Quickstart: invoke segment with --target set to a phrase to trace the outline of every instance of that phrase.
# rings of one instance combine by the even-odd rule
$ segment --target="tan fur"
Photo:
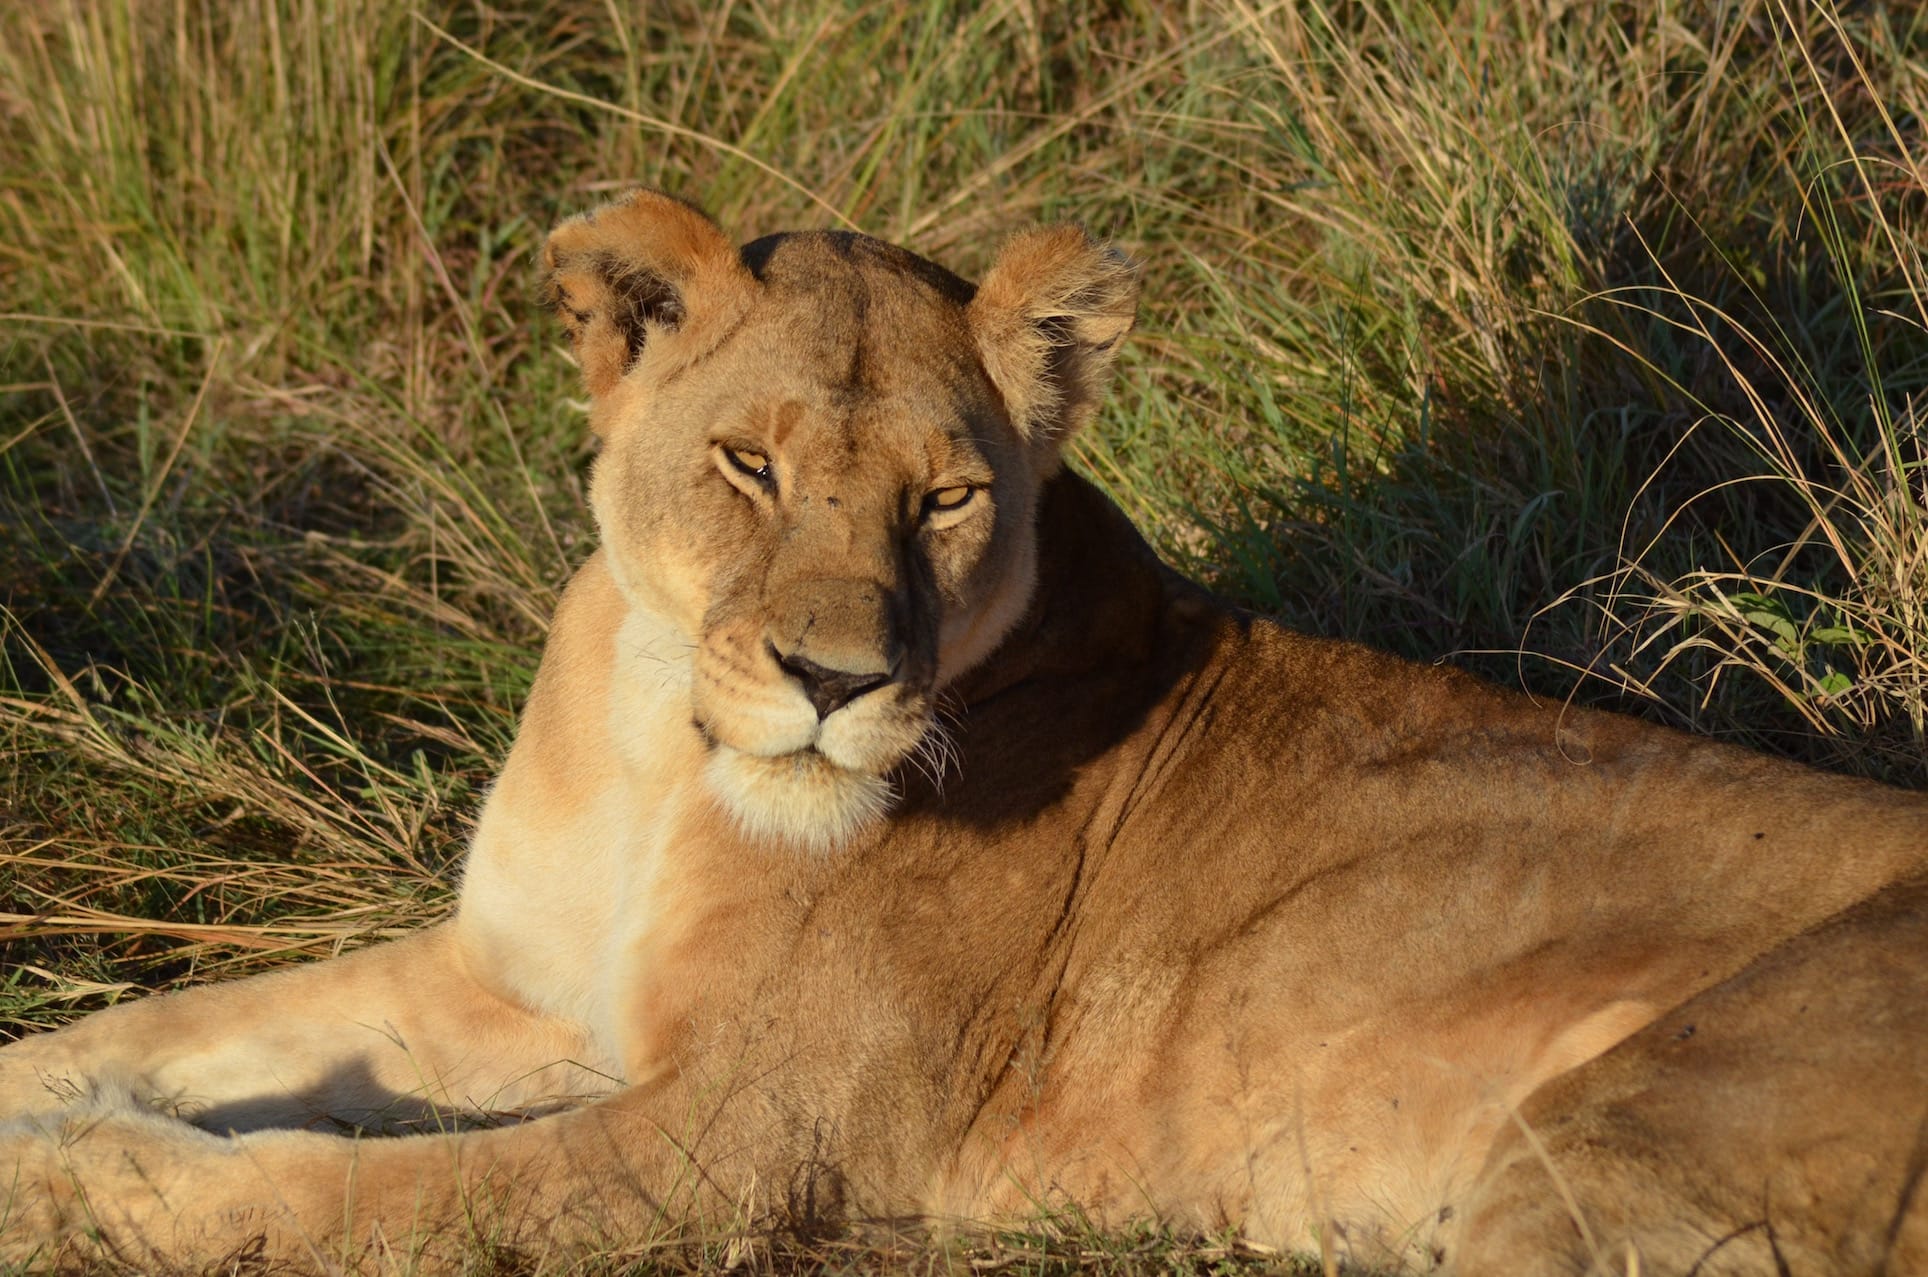
[[[0,1253],[106,1248],[129,1260],[211,1264],[257,1244],[299,1268],[456,1265],[478,1239],[539,1256],[787,1215],[1008,1219],[1070,1201],[1103,1223],[1142,1216],[1375,1262],[1493,1274],[1690,1271],[1913,1271],[1928,1263],[1928,1221],[1917,1192],[1928,1157],[1928,806],[1917,796],[1818,774],[1619,718],[1541,706],[1458,675],[1299,635],[1224,607],[1159,565],[1115,509],[1060,464],[1062,442],[1095,408],[1134,307],[1135,270],[1115,252],[1063,226],[1014,239],[977,289],[902,251],[862,237],[804,233],[736,249],[689,205],[646,192],[558,228],[544,253],[551,297],[573,337],[605,444],[591,490],[604,544],[568,588],[513,750],[480,818],[453,923],[340,959],[124,1006],[0,1050]],[[443,1129],[393,1138],[345,1139],[340,1125]]]

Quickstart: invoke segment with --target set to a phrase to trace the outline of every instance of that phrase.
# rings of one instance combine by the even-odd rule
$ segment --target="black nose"
[[[889,682],[889,672],[850,672],[831,669],[799,655],[784,656],[773,647],[772,652],[783,671],[800,684],[814,707],[820,719],[825,718],[849,702]]]

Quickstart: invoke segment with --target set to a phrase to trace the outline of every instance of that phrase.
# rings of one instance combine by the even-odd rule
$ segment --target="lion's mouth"
[[[712,680],[698,683],[691,717],[708,754],[704,781],[719,807],[752,839],[820,850],[842,845],[889,810],[898,795],[893,779],[936,729],[929,694],[899,680],[824,713],[800,694],[784,695],[781,683]]]
[[[886,814],[897,794],[885,777],[841,765],[814,745],[771,756],[748,753],[721,742],[714,744],[704,778],[716,802],[753,841],[782,844],[814,851],[830,851],[845,843]]]

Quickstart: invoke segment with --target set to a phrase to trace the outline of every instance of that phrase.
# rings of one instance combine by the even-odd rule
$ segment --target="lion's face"
[[[614,574],[632,603],[671,621],[691,641],[692,718],[711,751],[706,780],[717,799],[752,836],[820,847],[836,845],[889,807],[892,773],[922,748],[935,753],[937,697],[945,684],[989,655],[1029,605],[1035,577],[1035,513],[1039,489],[1058,464],[1058,446],[1093,408],[1116,343],[1130,325],[1136,289],[1130,265],[1070,227],[1036,232],[1012,242],[980,290],[909,253],[857,235],[805,234],[771,237],[737,252],[700,213],[647,191],[558,228],[546,251],[553,299],[572,333],[592,396],[592,423],[604,441],[591,498]]]

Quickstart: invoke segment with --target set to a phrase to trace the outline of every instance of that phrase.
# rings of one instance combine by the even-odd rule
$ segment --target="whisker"
[[[946,776],[950,771],[961,768],[961,754],[946,725],[935,716],[910,753],[909,759],[930,782],[934,790],[941,796],[944,792]]]

